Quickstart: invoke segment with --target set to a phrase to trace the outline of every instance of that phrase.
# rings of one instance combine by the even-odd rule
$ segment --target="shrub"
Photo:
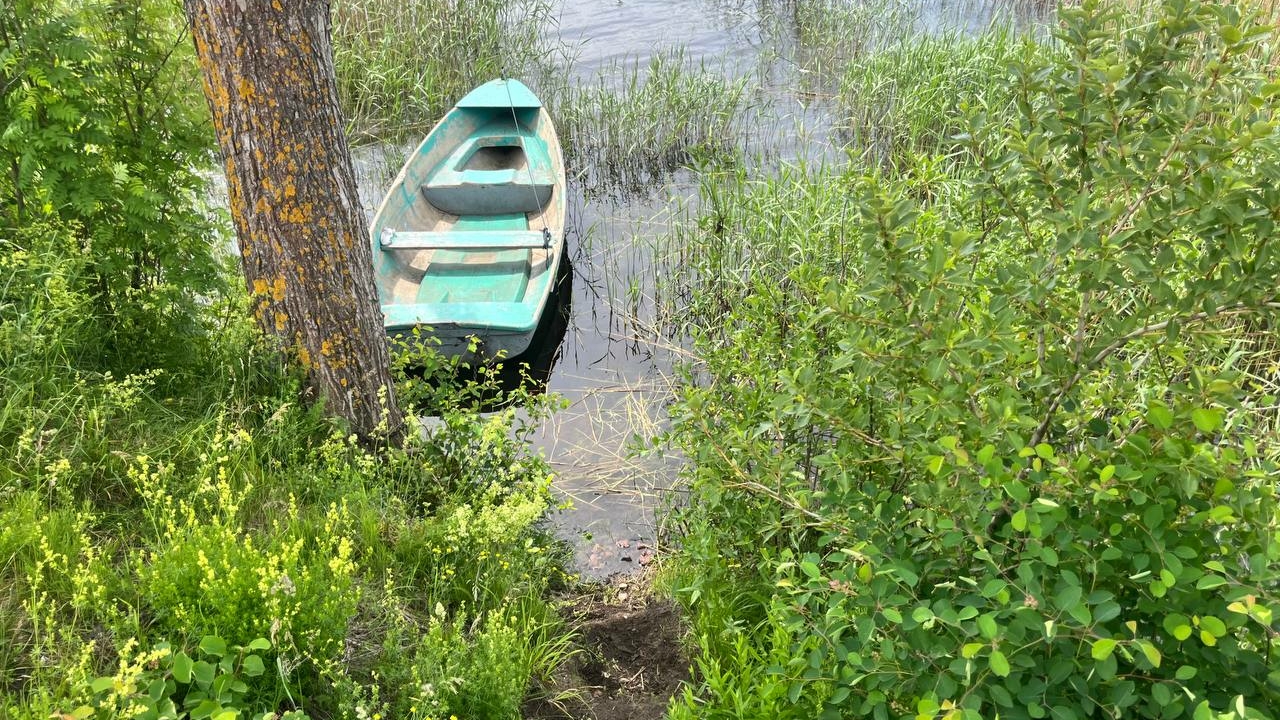
[[[192,496],[173,497],[165,467],[152,467],[147,457],[140,458],[131,474],[147,504],[146,513],[159,532],[156,546],[139,558],[144,596],[167,637],[193,637],[207,634],[246,641],[258,637],[272,638],[282,651],[324,669],[341,655],[348,621],[354,613],[358,596],[354,583],[353,545],[347,534],[348,513],[339,505],[330,506],[326,524],[315,533],[301,531],[298,506],[290,501],[277,509],[269,532],[250,535],[242,523],[241,512],[249,488],[238,489],[229,481],[227,454],[212,456]],[[236,445],[251,440],[244,432],[231,434],[214,453],[234,453]]]
[[[844,210],[836,232],[827,216],[776,239],[806,248],[789,267],[758,268],[748,296],[702,336],[708,381],[688,390],[677,412],[676,437],[694,463],[685,555],[681,595],[699,618],[706,685],[674,708],[675,717],[1160,718],[1273,717],[1280,698],[1273,623],[1280,556],[1274,482],[1276,476],[1274,340],[1256,333],[1275,322],[1280,260],[1269,243],[1280,211],[1280,151],[1265,43],[1273,36],[1234,6],[1172,0],[1140,26],[1119,9],[1094,1],[1061,11],[1060,52],[1021,61],[1013,78],[1016,114],[974,112],[965,139],[974,167],[934,203],[908,180],[852,175],[806,187]],[[747,215],[718,233],[748,232],[777,218]]]
[[[21,0],[0,8],[0,137],[0,234],[12,238],[12,231],[52,220],[74,227],[82,265],[74,289],[89,296],[99,325],[93,357],[100,367],[126,373],[144,369],[137,359],[187,358],[193,342],[206,332],[196,308],[201,298],[223,287],[214,241],[217,225],[204,203],[209,181],[200,171],[212,160],[213,137],[197,82],[184,20],[171,4],[157,0],[138,2],[103,0],[69,5]]]

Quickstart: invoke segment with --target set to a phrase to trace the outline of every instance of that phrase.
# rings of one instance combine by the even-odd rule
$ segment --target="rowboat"
[[[376,283],[386,331],[391,338],[417,342],[423,337],[435,337],[439,353],[487,359],[518,356],[527,349],[546,307],[564,250],[565,178],[562,152],[552,121],[536,95],[518,80],[500,79],[485,83],[464,96],[420,143],[392,183],[375,216],[371,228]]]

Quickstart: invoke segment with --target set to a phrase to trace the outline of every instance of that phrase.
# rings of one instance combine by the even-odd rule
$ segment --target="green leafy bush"
[[[195,659],[184,650],[175,651],[166,643],[160,643],[152,651],[134,653],[131,644],[122,650],[118,671],[113,675],[94,678],[80,688],[85,702],[62,716],[73,719],[135,717],[150,720],[234,720],[243,715],[258,720],[306,720],[307,714],[297,711],[287,711],[282,715],[272,710],[251,713],[250,683],[271,672],[262,652],[271,650],[272,644],[264,638],[254,639],[245,646],[230,646],[218,636],[205,636],[200,640]]]
[[[1022,60],[1012,80],[1016,113],[974,110],[964,140],[974,164],[941,193],[919,193],[918,178],[847,175],[793,188],[765,184],[755,195],[816,195],[841,218],[742,214],[704,230],[706,244],[758,242],[760,257],[792,261],[755,266],[748,285],[717,284],[719,296],[700,298],[707,381],[686,391],[674,435],[693,462],[684,559],[674,583],[694,614],[705,684],[673,707],[673,717],[1160,718],[1271,718],[1280,702],[1280,673],[1273,620],[1280,580],[1274,358],[1280,260],[1270,243],[1280,211],[1280,150],[1267,51],[1273,35],[1232,6],[1172,0],[1139,25],[1118,8],[1092,1],[1061,12],[1060,52]],[[748,208],[787,207],[747,195]],[[717,324],[716,307],[733,309]]]
[[[158,0],[133,1],[107,0],[70,4],[19,0],[0,7],[0,165],[0,237],[12,240],[15,234],[33,224],[54,221],[74,228],[82,262],[74,289],[89,296],[98,322],[94,360],[107,368],[130,373],[144,368],[136,360],[181,355],[207,332],[196,309],[200,299],[222,287],[213,213],[204,205],[210,182],[201,170],[213,160],[213,140],[182,17],[171,4]],[[3,250],[29,251],[30,243]]]
[[[246,531],[241,515],[248,488],[236,489],[227,478],[228,457],[213,456],[193,495],[173,497],[164,467],[152,467],[148,458],[141,458],[132,475],[147,503],[146,514],[157,527],[159,539],[154,548],[139,558],[144,595],[166,637],[209,634],[235,638],[272,637],[287,650],[324,668],[341,654],[347,624],[354,613],[358,597],[354,582],[353,544],[347,534],[348,512],[338,503],[329,508],[327,522],[314,533],[303,532],[296,503],[277,508],[270,531],[255,537]],[[235,446],[249,439],[246,433],[230,436],[222,452],[235,452]]]

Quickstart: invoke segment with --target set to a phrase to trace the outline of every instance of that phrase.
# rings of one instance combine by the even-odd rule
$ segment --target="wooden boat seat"
[[[494,231],[480,231],[476,230],[443,232],[399,231],[385,229],[380,237],[380,244],[383,250],[418,250],[429,249],[452,250],[492,250],[545,248],[549,245],[546,235],[540,231],[512,231],[508,230]]]
[[[491,215],[538,212],[547,204],[553,191],[555,174],[546,142],[526,128],[503,119],[484,125],[473,132],[443,161],[431,172],[421,187],[427,201],[444,212],[456,215]]]

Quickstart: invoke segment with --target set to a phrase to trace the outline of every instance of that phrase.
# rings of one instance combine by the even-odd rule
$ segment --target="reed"
[[[743,112],[747,86],[745,79],[733,80],[702,62],[692,62],[680,48],[656,54],[646,62],[633,61],[616,63],[600,71],[593,80],[564,87],[556,111],[567,154],[566,163],[577,170],[579,184],[588,194],[636,193],[661,183],[670,173],[696,159],[730,154],[738,145],[736,125]]]
[[[839,95],[839,105],[847,133],[856,152],[880,165],[901,166],[918,154],[938,154],[953,158],[963,151],[953,138],[966,130],[968,113],[978,111],[997,116],[1007,114],[1013,101],[1008,66],[1051,48],[1030,34],[1002,24],[976,36],[955,32],[921,37],[915,41],[850,63],[846,68]]]
[[[332,12],[334,56],[340,102],[353,144],[393,140],[423,135],[456,100],[475,86],[494,77],[538,77],[564,57],[557,46],[547,41],[542,32],[551,17],[552,4],[547,0],[336,0]]]

